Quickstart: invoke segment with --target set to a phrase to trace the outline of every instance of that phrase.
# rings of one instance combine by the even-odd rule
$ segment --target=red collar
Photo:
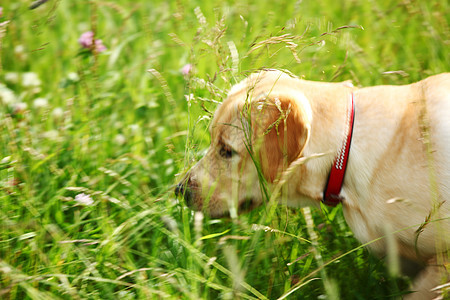
[[[342,202],[344,199],[340,194],[343,183],[349,155],[352,138],[354,119],[355,113],[354,96],[352,92],[349,100],[347,117],[345,137],[341,148],[336,158],[333,166],[329,174],[328,180],[324,192],[322,202],[325,204],[333,207]]]

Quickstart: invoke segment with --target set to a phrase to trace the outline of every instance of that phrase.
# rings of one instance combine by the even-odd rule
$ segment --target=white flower
[[[23,54],[25,51],[25,46],[23,45],[19,45],[15,46],[14,50],[15,54]]]
[[[93,205],[94,203],[94,202],[90,196],[83,193],[76,195],[74,200],[80,204],[80,205],[89,206]]]
[[[52,112],[52,116],[56,119],[61,119],[64,115],[64,110],[62,108],[58,107],[56,107]]]
[[[13,91],[8,88],[0,83],[0,99],[3,104],[8,105],[17,102],[17,98]]]
[[[137,124],[133,124],[129,125],[129,128],[131,132],[135,134],[136,133],[137,133],[140,128],[140,125],[136,123]]]
[[[68,73],[67,77],[70,81],[75,82],[79,81],[79,79],[80,79],[78,74],[75,72],[72,72]]]
[[[22,76],[22,85],[25,87],[37,87],[41,85],[41,81],[36,73],[32,72],[24,72]]]
[[[26,103],[22,102],[17,102],[19,103],[13,103],[12,105],[12,109],[15,115],[16,114],[24,113],[28,106]]]
[[[119,145],[124,145],[126,142],[126,137],[122,134],[117,134],[114,139],[115,143]]]
[[[48,106],[48,100],[46,98],[42,98],[40,97],[34,100],[33,105],[36,109],[40,109],[45,108]]]
[[[13,84],[17,84],[19,81],[19,74],[16,72],[10,72],[6,73],[4,78],[6,82],[12,83]]]
[[[195,98],[194,94],[193,95],[192,93],[188,95],[184,95],[185,98],[187,102],[193,101]]]
[[[191,102],[195,99],[194,93],[193,95],[192,93],[188,95],[184,95],[185,98],[188,104],[188,106],[191,106]]]

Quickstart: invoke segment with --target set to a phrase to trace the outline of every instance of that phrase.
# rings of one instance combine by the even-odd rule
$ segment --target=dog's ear
[[[291,163],[299,157],[307,143],[310,134],[311,110],[308,102],[304,97],[301,101],[290,96],[283,95],[264,97],[252,103],[252,122],[255,126],[254,133],[254,144],[259,156],[261,167],[264,177],[270,182],[274,182],[282,170],[286,169]]]

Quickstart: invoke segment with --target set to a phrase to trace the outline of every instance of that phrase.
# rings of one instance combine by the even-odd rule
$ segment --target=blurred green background
[[[356,86],[410,83],[449,69],[450,55],[449,2],[445,0],[361,1],[212,1],[71,1],[65,0],[31,1],[1,0],[0,8],[0,299],[241,299],[266,298],[315,299],[390,299],[407,292],[408,280],[388,272],[389,267],[359,246],[346,225],[340,209],[295,210],[280,206],[272,216],[263,207],[236,219],[215,220],[190,211],[173,196],[173,189],[178,177],[201,156],[209,141],[208,127],[212,112],[224,98],[228,89],[250,72],[263,67],[286,69],[305,79],[324,81],[352,80]],[[83,47],[79,40],[82,34],[92,31],[91,46]],[[311,213],[315,226],[306,226],[305,220]]]

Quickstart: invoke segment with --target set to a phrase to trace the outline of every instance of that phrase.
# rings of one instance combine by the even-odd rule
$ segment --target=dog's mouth
[[[203,203],[198,204],[196,202],[198,186],[195,181],[189,179],[186,181],[184,181],[178,184],[175,189],[175,196],[183,198],[186,205],[190,208],[197,211],[201,210],[208,214],[214,218],[220,218],[229,216],[229,211],[227,210],[222,211],[210,210],[208,203],[203,207]],[[250,211],[259,206],[259,202],[255,198],[251,197],[247,197],[241,200],[237,208],[239,214],[250,212]]]
[[[258,203],[255,199],[251,198],[247,198],[241,202],[238,206],[237,209],[239,214],[247,213],[260,205]],[[207,206],[206,209],[206,213],[210,213],[208,214],[213,218],[224,218],[226,219],[230,218],[230,210],[227,209],[223,211],[208,211]]]
[[[254,198],[246,198],[241,204],[240,202],[238,209],[239,213],[244,213],[248,212],[252,210],[259,205],[257,203]]]

